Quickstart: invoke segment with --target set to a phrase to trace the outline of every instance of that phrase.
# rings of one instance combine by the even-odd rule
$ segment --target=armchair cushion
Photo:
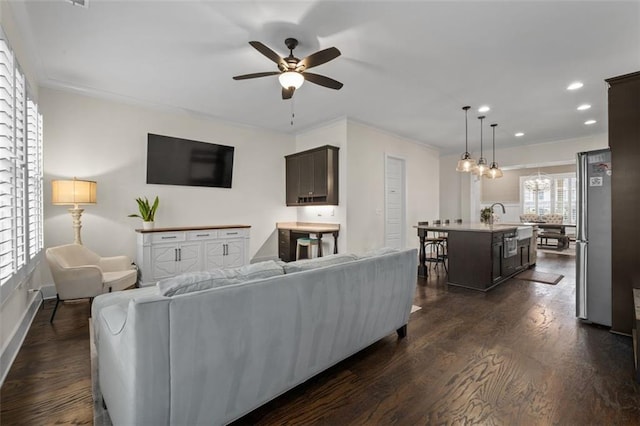
[[[137,277],[137,271],[134,269],[129,269],[129,270],[109,272],[102,272],[103,285],[107,291],[116,291],[123,290],[132,286],[136,283]]]

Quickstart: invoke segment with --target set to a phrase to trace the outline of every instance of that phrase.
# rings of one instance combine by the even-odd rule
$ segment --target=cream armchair
[[[57,293],[57,301],[50,320],[52,324],[60,300],[88,298],[92,299],[99,294],[126,289],[134,285],[137,280],[137,271],[127,256],[101,257],[82,245],[78,244],[63,245],[46,249],[46,258],[52,274]]]

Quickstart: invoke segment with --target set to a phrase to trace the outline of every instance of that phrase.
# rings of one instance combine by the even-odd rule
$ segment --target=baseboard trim
[[[18,326],[9,341],[5,348],[0,355],[0,385],[1,387],[24,341],[39,307],[43,300],[38,292],[30,292],[31,300],[28,307],[25,311]]]

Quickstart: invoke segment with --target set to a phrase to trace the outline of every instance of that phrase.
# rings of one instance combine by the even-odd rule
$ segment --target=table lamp
[[[52,181],[52,204],[57,205],[73,205],[74,207],[69,209],[73,219],[74,237],[74,244],[82,244],[81,237],[81,216],[84,210],[78,207],[81,204],[96,204],[96,193],[97,185],[95,181],[80,180],[75,178],[72,180],[56,180]]]

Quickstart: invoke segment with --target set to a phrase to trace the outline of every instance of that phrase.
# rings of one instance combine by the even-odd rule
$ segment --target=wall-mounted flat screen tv
[[[196,186],[231,188],[234,152],[234,147],[159,135],[148,133],[147,163],[147,184],[156,184]]]

